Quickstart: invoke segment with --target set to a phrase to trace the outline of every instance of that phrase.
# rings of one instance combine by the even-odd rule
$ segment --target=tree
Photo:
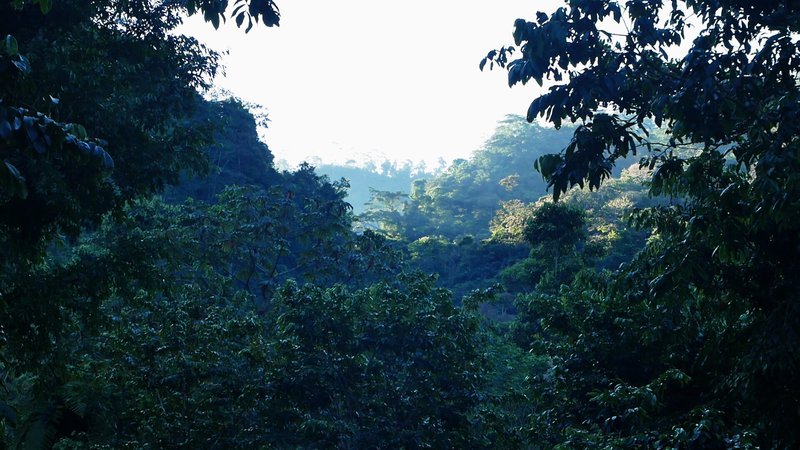
[[[637,406],[666,420],[632,421],[616,424],[606,420],[630,405],[627,393],[640,392],[649,383],[613,368],[602,376],[619,381],[595,387],[607,408],[581,426],[632,444],[646,442],[677,446],[744,446],[749,442],[766,447],[796,447],[800,442],[797,428],[800,391],[793,379],[800,360],[797,353],[800,306],[796,300],[800,285],[796,275],[800,261],[800,179],[800,126],[796,119],[800,106],[800,48],[797,44],[800,12],[793,1],[763,2],[732,0],[654,2],[597,0],[572,2],[551,14],[538,13],[535,21],[516,20],[514,28],[515,45],[490,52],[482,63],[507,67],[509,84],[548,81],[549,91],[532,101],[526,118],[542,117],[559,128],[565,120],[579,122],[572,140],[560,154],[540,157],[536,166],[547,179],[556,200],[572,186],[599,188],[619,159],[644,150],[643,165],[652,171],[650,193],[679,199],[673,204],[647,209],[635,216],[635,222],[656,228],[646,253],[622,272],[617,289],[604,294],[623,299],[610,314],[620,316],[642,307],[640,318],[629,322],[644,343],[655,340],[674,352],[641,368],[653,383],[666,374],[683,374],[681,383],[665,383],[670,389],[654,390],[656,404]],[[648,141],[648,119],[665,130],[670,139],[662,146]],[[699,31],[683,54],[678,54],[692,22]],[[621,341],[626,329],[610,332],[609,339]],[[642,317],[648,317],[652,328],[643,327]],[[667,334],[682,329],[680,338]]]
[[[477,447],[483,440],[482,435],[470,432],[479,425],[472,416],[482,384],[484,367],[483,338],[478,332],[479,320],[474,314],[455,308],[450,292],[433,287],[433,277],[410,274],[400,276],[393,284],[379,283],[367,289],[351,293],[340,287],[325,290],[311,286],[301,288],[289,283],[279,290],[275,305],[278,313],[269,325],[274,337],[267,374],[271,410],[265,422],[273,427],[276,447],[413,448]]]
[[[397,448],[446,447],[492,448],[480,429],[493,426],[475,411],[485,388],[486,348],[478,314],[455,307],[451,293],[433,286],[434,277],[404,274],[362,290],[349,290],[341,284],[328,288],[288,281],[277,289],[266,314],[255,307],[253,295],[237,287],[224,262],[236,263],[236,248],[225,251],[225,246],[251,224],[238,222],[238,211],[215,224],[203,216],[214,212],[196,205],[168,205],[157,199],[133,201],[120,221],[109,217],[96,233],[84,236],[51,271],[58,276],[73,267],[95,271],[93,290],[86,283],[73,287],[82,302],[97,301],[100,318],[90,331],[67,311],[56,311],[69,328],[56,339],[47,335],[45,344],[58,344],[44,353],[46,360],[57,356],[67,362],[56,375],[70,380],[45,404],[64,414],[75,411],[86,426],[79,434],[54,435],[62,446],[82,444],[90,448],[150,447],[171,448],[183,446],[236,448],[337,447]],[[357,241],[365,255],[384,243],[379,235],[366,233]],[[47,274],[32,290],[57,293],[62,278]],[[31,422],[40,422],[39,428],[59,429],[61,418],[36,414]],[[241,204],[254,198],[246,192],[231,190],[225,196],[239,195]],[[10,435],[32,435],[25,426],[14,429]],[[14,406],[23,411],[25,397],[12,399]]]
[[[525,240],[533,246],[541,245],[554,254],[556,268],[554,269],[557,273],[558,255],[573,248],[586,236],[585,225],[585,213],[579,209],[561,204],[548,202],[539,206],[525,225],[523,232]]]
[[[126,202],[161,191],[166,184],[177,183],[181,171],[205,171],[207,163],[201,150],[209,143],[214,123],[196,120],[195,111],[203,101],[198,92],[207,88],[218,66],[218,56],[190,38],[173,33],[186,14],[200,13],[216,26],[227,17],[248,28],[258,21],[277,26],[279,14],[271,0],[235,0],[230,16],[226,11],[228,1],[151,2],[147,1],[8,0],[0,2],[0,248],[0,314],[3,385],[18,384],[19,390],[5,390],[0,402],[4,432],[31,449],[52,440],[51,425],[59,420],[64,408],[62,390],[72,374],[73,337],[91,335],[100,320],[99,299],[108,294],[108,255],[75,254],[65,249],[86,230],[96,228],[106,214],[121,219]],[[45,405],[15,417],[9,402]],[[16,382],[27,379],[35,380],[31,385]],[[5,427],[17,425],[13,433]]]
[[[557,150],[567,142],[568,134],[536,125],[527,124],[520,116],[509,116],[498,125],[494,133],[479,150],[475,152],[469,160],[459,159],[444,171],[426,182],[415,185],[404,209],[405,237],[411,241],[429,235],[439,235],[454,239],[461,235],[470,234],[481,238],[488,237],[487,226],[502,202],[517,199],[533,201],[546,192],[546,184],[541,177],[529,170],[539,156]]]
[[[521,231],[522,236],[531,248],[529,257],[503,270],[501,277],[506,287],[513,291],[528,290],[535,288],[541,291],[558,289],[562,283],[568,282],[577,271],[586,264],[579,250],[579,245],[583,244],[587,237],[585,212],[571,205],[551,202],[540,202],[531,208],[530,216],[526,218]]]
[[[5,248],[3,260],[18,254],[25,258],[37,256],[45,242],[60,232],[73,238],[86,223],[97,223],[101,215],[136,195],[161,191],[165,184],[177,183],[179,170],[204,171],[207,165],[200,150],[210,142],[208,123],[196,123],[191,115],[201,100],[196,91],[207,87],[218,66],[218,56],[190,38],[172,32],[186,14],[201,13],[216,26],[226,17],[227,1],[156,2],[144,1],[12,1],[0,2],[0,185],[0,240]],[[240,26],[260,21],[270,26],[278,24],[279,13],[271,0],[236,0],[231,15]]]
[[[401,239],[405,221],[403,216],[406,211],[408,204],[408,194],[401,191],[389,191],[379,190],[369,187],[370,199],[366,205],[365,212],[359,216],[360,221],[366,226],[375,228],[390,237]]]
[[[9,441],[34,447],[36,442],[83,442],[114,447],[222,446],[228,448],[252,448],[280,438],[281,432],[271,427],[274,405],[263,374],[279,362],[269,350],[277,345],[275,334],[265,334],[266,326],[285,314],[281,299],[272,294],[290,278],[329,285],[364,287],[378,280],[396,279],[401,254],[397,248],[380,235],[369,231],[357,236],[349,227],[349,214],[342,191],[308,169],[287,175],[284,184],[269,191],[231,187],[222,193],[217,204],[207,204],[191,201],[177,206],[165,203],[157,197],[132,201],[124,209],[121,217],[107,216],[99,228],[47,258],[47,264],[32,267],[24,280],[5,293],[3,366],[5,393],[0,424]],[[327,303],[310,313],[328,318]],[[451,301],[442,289],[437,299]],[[353,319],[365,322],[376,317],[371,315]],[[371,391],[364,394],[365,403],[371,398]],[[295,192],[289,199],[286,188]],[[336,298],[351,301],[347,295]]]
[[[191,210],[184,215],[188,225],[194,229],[198,240],[202,242],[217,269],[234,279],[238,285],[268,303],[275,289],[288,279],[293,279],[325,286],[341,283],[360,287],[392,275],[401,264],[402,256],[399,250],[388,240],[372,232],[357,235],[353,232],[351,208],[344,200],[347,185],[343,181],[330,183],[326,176],[317,176],[312,166],[302,165],[298,171],[281,173],[277,184],[267,190],[254,187],[229,186],[218,196],[215,204],[191,204]]]
[[[530,122],[540,115],[559,128],[565,119],[582,122],[562,156],[548,155],[538,161],[538,166],[548,179],[556,198],[569,187],[587,184],[594,189],[607,177],[616,161],[648,143],[635,130],[647,135],[646,119],[651,119],[659,126],[666,125],[672,140],[648,159],[651,168],[660,165],[654,180],[659,188],[685,166],[700,165],[704,157],[724,151],[749,169],[761,165],[759,173],[779,164],[762,158],[791,147],[797,126],[785,121],[793,116],[797,89],[795,60],[797,50],[791,35],[797,28],[795,13],[785,1],[763,5],[756,2],[722,0],[702,2],[638,2],[594,1],[574,3],[549,15],[539,12],[536,22],[516,21],[514,35],[520,58],[508,61],[516,51],[514,45],[490,52],[480,65],[490,62],[508,68],[510,85],[548,79],[558,83],[531,103],[527,116]],[[667,56],[684,41],[688,10],[701,21],[702,30],[682,59]],[[705,145],[703,155],[691,158],[676,158],[673,149],[690,144]],[[610,22],[631,24],[630,32],[621,34],[602,28]]]
[[[268,119],[263,115],[256,116],[250,109],[255,107],[235,98],[227,98],[200,104],[194,120],[198,123],[212,123],[216,124],[213,136],[213,144],[203,149],[209,164],[208,174],[197,176],[185,172],[177,185],[168,187],[164,193],[164,198],[177,203],[190,197],[194,199],[209,202],[215,201],[215,195],[219,194],[228,185],[253,185],[268,189],[272,186],[279,183],[280,175],[273,167],[274,157],[267,145],[259,139],[257,126],[265,124]]]

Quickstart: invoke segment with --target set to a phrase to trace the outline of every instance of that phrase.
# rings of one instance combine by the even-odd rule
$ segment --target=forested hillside
[[[242,100],[204,98],[219,65],[219,55],[175,30],[185,16],[198,14],[216,26],[227,20],[246,31],[279,25],[280,13],[272,1],[204,2],[0,0],[0,448],[30,449],[187,448],[562,448],[751,449],[800,447],[800,395],[798,391],[800,207],[800,83],[800,13],[793,2],[699,1],[571,1],[552,13],[513,22],[513,44],[489,52],[481,69],[507,69],[509,85],[534,81],[548,89],[531,102],[527,117],[509,116],[473,155],[419,180],[390,163],[382,173],[407,181],[388,190],[374,186],[362,215],[346,199],[349,184],[363,180],[328,178],[309,165],[278,171],[268,146],[257,139],[257,120]],[[690,23],[697,37],[686,38]]]
[[[543,207],[548,208],[546,180],[532,168],[537,160],[568,145],[574,129],[567,128],[557,129],[528,123],[520,116],[509,116],[499,124],[493,136],[467,160],[458,160],[435,177],[413,181],[410,196],[399,192],[374,191],[366,212],[358,217],[362,226],[373,229],[403,245],[407,250],[407,267],[438,275],[438,284],[453,291],[457,299],[476,289],[485,289],[495,286],[495,293],[514,294],[533,290],[550,265],[549,254],[555,249],[541,247],[542,241],[552,241],[552,236],[537,237],[527,234],[526,225]],[[571,279],[580,268],[615,269],[632,258],[643,246],[648,230],[635,230],[627,222],[628,215],[636,209],[667,202],[665,198],[650,197],[642,183],[646,174],[629,158],[613,171],[614,178],[598,192],[572,191],[561,201],[580,216],[574,221],[561,223],[561,217],[548,218],[551,227],[571,227],[581,238],[567,245],[569,255],[558,268],[558,284]],[[504,310],[513,310],[506,294]]]

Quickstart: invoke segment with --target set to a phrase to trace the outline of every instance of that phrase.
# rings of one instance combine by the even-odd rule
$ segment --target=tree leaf
[[[14,165],[7,161],[3,161],[3,165],[0,165],[0,182],[4,190],[6,190],[13,196],[17,196],[23,199],[27,197],[28,193],[27,189],[26,180]]]
[[[18,60],[12,60],[12,64],[25,74],[29,74],[31,70],[30,68],[30,64],[27,58],[23,55],[17,55]]]
[[[15,37],[11,35],[7,35],[4,42],[5,44],[5,52],[10,56],[15,56],[19,54],[19,50],[17,41]]]
[[[11,136],[12,132],[13,132],[12,128],[11,123],[4,119],[0,119],[0,138],[5,139]]]

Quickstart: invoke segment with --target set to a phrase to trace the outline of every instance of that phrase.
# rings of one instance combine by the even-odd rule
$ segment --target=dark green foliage
[[[575,247],[585,236],[585,213],[580,209],[561,203],[545,203],[536,209],[531,217],[525,224],[523,231],[523,237],[530,245],[542,245],[557,253]]]
[[[109,257],[108,266],[109,276],[96,281],[112,284],[114,294],[106,297],[102,304],[103,326],[87,347],[77,368],[88,383],[86,394],[91,404],[87,413],[93,438],[112,447],[131,446],[175,447],[185,445],[201,447],[248,445],[247,419],[254,420],[260,383],[257,359],[253,359],[250,352],[258,351],[260,328],[248,294],[235,290],[230,279],[215,272],[201,245],[180,209],[153,202],[138,204],[123,224],[109,224],[87,244]]]
[[[515,21],[515,46],[492,52],[486,58],[509,69],[509,83],[550,80],[557,83],[530,105],[528,120],[540,116],[559,127],[563,120],[580,121],[572,141],[561,154],[539,158],[537,167],[548,180],[556,199],[574,185],[598,188],[621,158],[645,150],[642,166],[651,170],[650,193],[676,199],[671,204],[654,206],[632,214],[632,222],[655,230],[646,250],[608,285],[579,281],[556,297],[533,297],[526,305],[531,344],[553,357],[556,383],[533,425],[547,446],[590,447],[721,448],[792,448],[800,445],[797,429],[800,393],[794,380],[798,365],[797,263],[799,259],[798,196],[798,83],[797,8],[789,2],[747,2],[733,1],[629,2],[572,2],[550,15],[539,13],[535,22]],[[680,58],[673,57],[691,19],[700,31]],[[661,143],[649,141],[647,119],[664,128],[668,138]],[[613,22],[627,24],[623,35],[606,28]]]
[[[382,284],[351,294],[339,289],[325,291],[315,288],[298,289],[290,285],[281,289],[276,300],[275,345],[271,368],[270,394],[275,404],[270,420],[281,430],[279,447],[296,446],[375,448],[474,447],[481,437],[472,434],[473,423],[470,413],[479,401],[478,390],[481,384],[482,344],[477,335],[478,320],[456,309],[448,292],[432,286],[432,280],[416,275],[399,278],[397,287]]]
[[[198,230],[198,238],[204,245],[210,257],[220,258],[217,267],[238,282],[247,290],[268,300],[275,288],[289,278],[329,286],[337,282],[358,286],[389,276],[399,267],[402,255],[387,239],[372,232],[356,235],[351,230],[350,206],[343,201],[345,185],[328,183],[327,178],[317,176],[311,166],[303,166],[297,172],[283,172],[281,184],[267,191],[255,188],[232,187],[225,190],[214,205],[200,205],[189,215],[193,221],[190,226]]]
[[[65,363],[59,376],[80,381],[78,392],[81,418],[89,424],[86,434],[71,436],[73,441],[113,447],[222,447],[226,448],[336,446],[396,448],[490,446],[490,441],[475,430],[495,426],[476,411],[485,385],[485,344],[477,315],[455,308],[450,292],[433,287],[433,279],[415,274],[355,292],[340,286],[330,289],[284,283],[263,308],[221,268],[236,266],[235,253],[225,249],[225,242],[239,223],[235,216],[198,226],[204,212],[196,206],[170,206],[154,200],[131,205],[122,221],[109,221],[64,260],[97,259],[94,280],[101,307],[91,308],[102,318],[93,330],[83,329],[77,319],[57,343],[63,353],[46,352]],[[356,240],[359,251],[366,256],[383,244],[381,237],[368,232]],[[40,409],[28,416],[39,426],[64,423],[58,418],[42,422]],[[231,190],[224,195],[247,197],[246,192]],[[15,399],[18,409],[30,407]],[[76,263],[68,263],[61,270],[68,271]],[[50,292],[59,292],[58,285],[49,287]]]
[[[210,143],[210,131],[215,124],[196,120],[195,110],[203,102],[197,91],[206,88],[217,67],[217,56],[192,39],[173,33],[185,13],[203,12],[209,20],[221,17],[228,2],[11,1],[0,2],[0,192],[0,317],[3,384],[2,411],[3,443],[22,448],[41,448],[85,428],[83,404],[68,386],[82,385],[77,364],[105,317],[100,306],[109,296],[130,299],[141,293],[155,291],[164,280],[165,246],[69,247],[85,229],[96,227],[107,212],[121,219],[125,202],[160,191],[167,184],[177,182],[180,171],[203,172],[207,165],[201,149]],[[272,2],[238,2],[248,8],[247,19],[277,24],[277,13]],[[155,257],[160,264],[148,263]]]
[[[227,1],[158,2],[140,1],[39,1],[34,2],[6,1],[0,3],[0,183],[0,200],[2,241],[6,258],[26,249],[23,258],[35,256],[45,242],[60,232],[74,238],[83,225],[97,223],[104,212],[114,209],[133,196],[161,191],[165,185],[177,183],[179,171],[204,172],[207,164],[200,149],[210,143],[210,123],[196,120],[194,111],[201,100],[196,91],[207,87],[217,68],[218,56],[194,40],[172,32],[186,14],[201,13],[216,26],[226,17]],[[272,0],[236,0],[232,14],[238,25],[263,21],[267,26],[278,25],[279,14]]]
[[[495,242],[486,242],[478,241],[471,236],[465,236],[455,241],[450,241],[441,236],[426,236],[408,244],[409,258],[408,265],[423,272],[437,274],[440,285],[452,290],[457,299],[476,289],[484,289],[496,283],[498,272],[503,268],[523,258],[529,250],[524,245]]]
[[[221,21],[225,21],[229,6],[233,7],[230,17],[235,19],[237,27],[242,27],[246,21],[246,27],[245,31],[249,32],[255,24],[261,22],[265,25],[270,27],[279,25],[280,17],[280,13],[276,4],[271,0],[235,0],[231,6],[227,0],[216,1],[202,0],[191,0],[184,3],[186,9],[189,14],[193,14],[197,12],[202,12],[205,20],[213,24],[215,28],[219,27]]]
[[[217,57],[192,40],[168,33],[179,23],[180,7],[151,5],[147,2],[82,2],[58,1],[44,14],[29,5],[0,3],[0,28],[5,39],[5,54],[0,56],[0,122],[10,124],[11,133],[0,133],[0,153],[5,171],[3,185],[7,187],[0,196],[3,242],[10,249],[16,246],[35,251],[19,257],[34,257],[45,242],[60,232],[74,238],[84,225],[98,222],[102,214],[137,194],[154,192],[176,181],[179,169],[204,170],[205,163],[199,150],[209,137],[201,124],[191,122],[191,113],[200,100],[196,90],[204,87],[216,69]],[[8,185],[9,173],[20,183]],[[23,55],[26,67],[18,67]],[[4,253],[4,257],[15,257],[16,253]]]
[[[540,115],[559,128],[564,120],[578,121],[569,140],[556,131],[510,117],[472,160],[458,162],[438,177],[413,183],[410,190],[375,190],[370,220],[382,230],[356,233],[345,180],[333,182],[306,164],[294,172],[275,172],[270,152],[257,138],[255,119],[238,100],[205,103],[197,93],[216,71],[216,54],[172,32],[184,13],[200,12],[216,26],[228,16],[247,28],[257,21],[277,25],[278,11],[269,1],[229,2],[13,2],[0,5],[0,282],[0,441],[4,447],[31,448],[792,448],[800,445],[797,387],[800,249],[797,115],[798,85],[797,11],[787,3],[574,1],[550,15],[515,22],[515,48],[491,52],[487,61],[509,67],[509,82],[557,82],[530,106],[529,119]],[[668,48],[681,42],[689,12],[702,28],[683,59],[671,59]],[[210,179],[171,191],[172,205],[149,195],[205,169],[209,157]],[[537,165],[559,203],[539,199],[546,185],[529,168]],[[621,170],[637,152],[646,152],[639,169]],[[625,18],[627,35],[600,29]],[[647,176],[650,199],[638,183]],[[521,293],[512,308],[509,291]]]
[[[529,257],[503,270],[500,275],[503,282],[511,292],[529,291],[535,288],[542,292],[556,290],[562,284],[569,281],[579,269],[589,264],[581,251],[586,237],[586,217],[583,211],[572,206],[561,203],[543,202],[533,209],[531,214],[525,221],[521,236],[531,247]]]
[[[215,201],[215,197],[227,186],[235,185],[244,186],[256,186],[267,189],[277,184],[280,176],[273,166],[274,157],[267,146],[259,140],[256,117],[248,110],[249,106],[234,98],[205,102],[200,105],[194,120],[200,123],[212,123],[216,125],[212,144],[204,149],[209,163],[208,173],[202,174],[185,173],[179,185],[169,187],[164,194],[165,199],[174,202],[179,202],[188,198],[209,202]],[[267,120],[262,117],[262,122]]]

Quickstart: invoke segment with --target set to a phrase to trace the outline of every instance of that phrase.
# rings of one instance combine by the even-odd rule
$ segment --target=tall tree
[[[190,38],[173,33],[185,15],[199,13],[216,26],[228,16],[242,27],[261,22],[271,26],[278,24],[279,12],[271,0],[236,0],[229,15],[227,1],[148,1],[9,0],[0,2],[0,248],[0,316],[3,386],[29,376],[34,382],[22,391],[5,389],[0,402],[2,426],[17,423],[13,434],[18,444],[33,448],[52,439],[52,425],[63,417],[63,401],[55,399],[70,376],[70,337],[91,333],[98,316],[98,299],[108,293],[108,272],[93,255],[66,257],[62,245],[89,227],[97,225],[106,213],[123,214],[123,205],[134,198],[161,191],[165,184],[176,183],[180,170],[203,171],[207,165],[201,149],[210,142],[212,123],[200,123],[193,112],[202,101],[198,91],[207,88],[218,67],[218,56]],[[9,402],[27,402],[45,405],[15,420]]]
[[[638,223],[652,225],[657,230],[646,255],[627,268],[616,289],[604,295],[627,299],[603,314],[630,322],[630,329],[605,328],[605,338],[630,343],[625,333],[638,334],[641,346],[658,342],[670,351],[645,364],[635,378],[614,367],[598,378],[596,401],[604,405],[584,424],[625,439],[616,443],[666,442],[683,447],[759,444],[766,447],[794,447],[799,445],[800,391],[794,379],[800,360],[798,354],[800,315],[798,270],[800,263],[800,127],[796,118],[800,109],[800,50],[797,34],[800,29],[800,10],[794,1],[759,2],[742,0],[626,1],[571,1],[551,14],[537,13],[535,21],[517,20],[514,26],[514,45],[490,52],[482,63],[507,67],[509,85],[531,81],[551,86],[528,107],[528,121],[541,117],[558,127],[566,120],[579,123],[572,140],[560,154],[541,157],[536,166],[545,175],[556,199],[573,185],[595,189],[609,176],[615,163],[630,154],[644,151],[643,165],[652,170],[651,192],[682,199],[667,207],[648,208],[637,216]],[[660,415],[661,420],[642,421],[623,411],[632,404],[619,398],[646,385],[641,375],[655,382],[673,369],[687,376],[679,384],[662,380],[655,404],[637,403],[637,411]],[[647,119],[664,129],[670,140],[661,146],[648,142]],[[691,43],[685,39],[690,26],[699,31]],[[649,436],[642,430],[649,426],[659,431]],[[581,357],[600,358],[590,353]]]
[[[161,190],[166,183],[176,183],[179,169],[204,170],[206,164],[200,149],[210,141],[207,128],[193,121],[192,111],[201,100],[196,91],[207,87],[218,66],[218,56],[190,38],[173,33],[185,14],[201,13],[216,26],[226,17],[227,1],[152,2],[143,0],[82,2],[78,1],[13,0],[0,3],[0,198],[0,240],[5,248],[3,260],[19,252],[32,256],[57,232],[74,237],[83,225],[99,220],[100,215],[136,195]],[[280,15],[270,0],[237,0],[230,15],[241,26],[259,21],[276,26]]]

